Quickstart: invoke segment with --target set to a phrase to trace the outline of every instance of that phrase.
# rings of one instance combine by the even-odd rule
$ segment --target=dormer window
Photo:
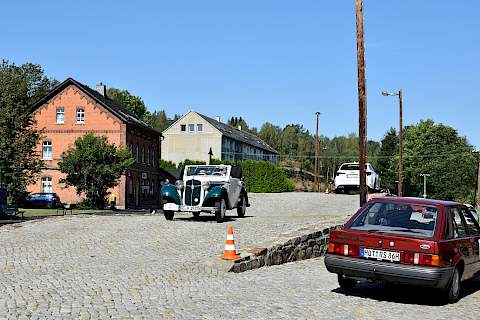
[[[76,116],[76,120],[77,124],[85,124],[85,110],[82,108],[77,108]]]

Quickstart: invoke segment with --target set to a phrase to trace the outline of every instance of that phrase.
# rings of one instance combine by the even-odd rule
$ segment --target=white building
[[[208,163],[210,147],[213,154],[212,158],[224,160],[266,160],[274,162],[278,161],[278,152],[272,148],[262,140],[253,134],[246,132],[227,124],[222,123],[218,118],[216,120],[196,112],[190,111],[175,122],[163,132],[164,139],[161,148],[161,159],[178,164],[186,159],[204,161]]]

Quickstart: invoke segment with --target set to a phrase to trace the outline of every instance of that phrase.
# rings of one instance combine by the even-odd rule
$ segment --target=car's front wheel
[[[220,223],[224,221],[225,217],[226,210],[226,206],[225,199],[220,199],[222,200],[218,200],[215,204],[216,209],[215,214],[216,219],[217,223]]]
[[[447,287],[443,293],[445,302],[448,303],[454,303],[458,301],[460,296],[461,288],[461,273],[458,267],[457,266],[454,270],[453,274],[448,286]]]
[[[349,292],[354,289],[357,284],[357,280],[348,278],[343,276],[344,275],[338,275],[338,282],[341,289],[346,292]]]
[[[166,210],[165,212],[164,210],[164,215],[166,220],[173,220],[174,216],[174,211]]]
[[[244,195],[242,195],[240,200],[237,206],[237,213],[238,217],[243,218],[245,216],[246,210],[246,199]]]

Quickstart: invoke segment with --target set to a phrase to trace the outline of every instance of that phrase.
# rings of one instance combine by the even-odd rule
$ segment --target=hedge
[[[273,163],[268,161],[244,160],[246,161],[238,161],[237,164],[242,167],[243,173],[245,180],[245,184],[247,191],[255,193],[269,193],[288,192],[294,190],[294,184],[289,179],[284,170]],[[178,168],[182,168],[186,165],[197,164],[205,164],[205,162],[186,159],[184,162],[179,163]],[[223,161],[215,159],[212,159],[212,164],[226,164],[235,165],[235,162],[231,161]]]

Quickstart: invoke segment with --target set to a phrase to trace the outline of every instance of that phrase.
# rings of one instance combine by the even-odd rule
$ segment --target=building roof
[[[137,126],[150,131],[161,136],[162,133],[150,127],[144,122],[138,119],[133,113],[117,102],[109,98],[81,83],[72,78],[68,78],[58,85],[43,97],[32,105],[32,112],[42,105],[44,104],[57,94],[66,88],[70,85],[74,85],[98,103],[100,104],[117,117],[124,122],[128,124]]]
[[[235,140],[240,141],[253,146],[267,151],[273,153],[278,154],[278,152],[270,146],[264,141],[255,135],[245,131],[239,129],[227,124],[223,123],[199,113],[196,113],[208,122],[218,130],[224,135]]]

